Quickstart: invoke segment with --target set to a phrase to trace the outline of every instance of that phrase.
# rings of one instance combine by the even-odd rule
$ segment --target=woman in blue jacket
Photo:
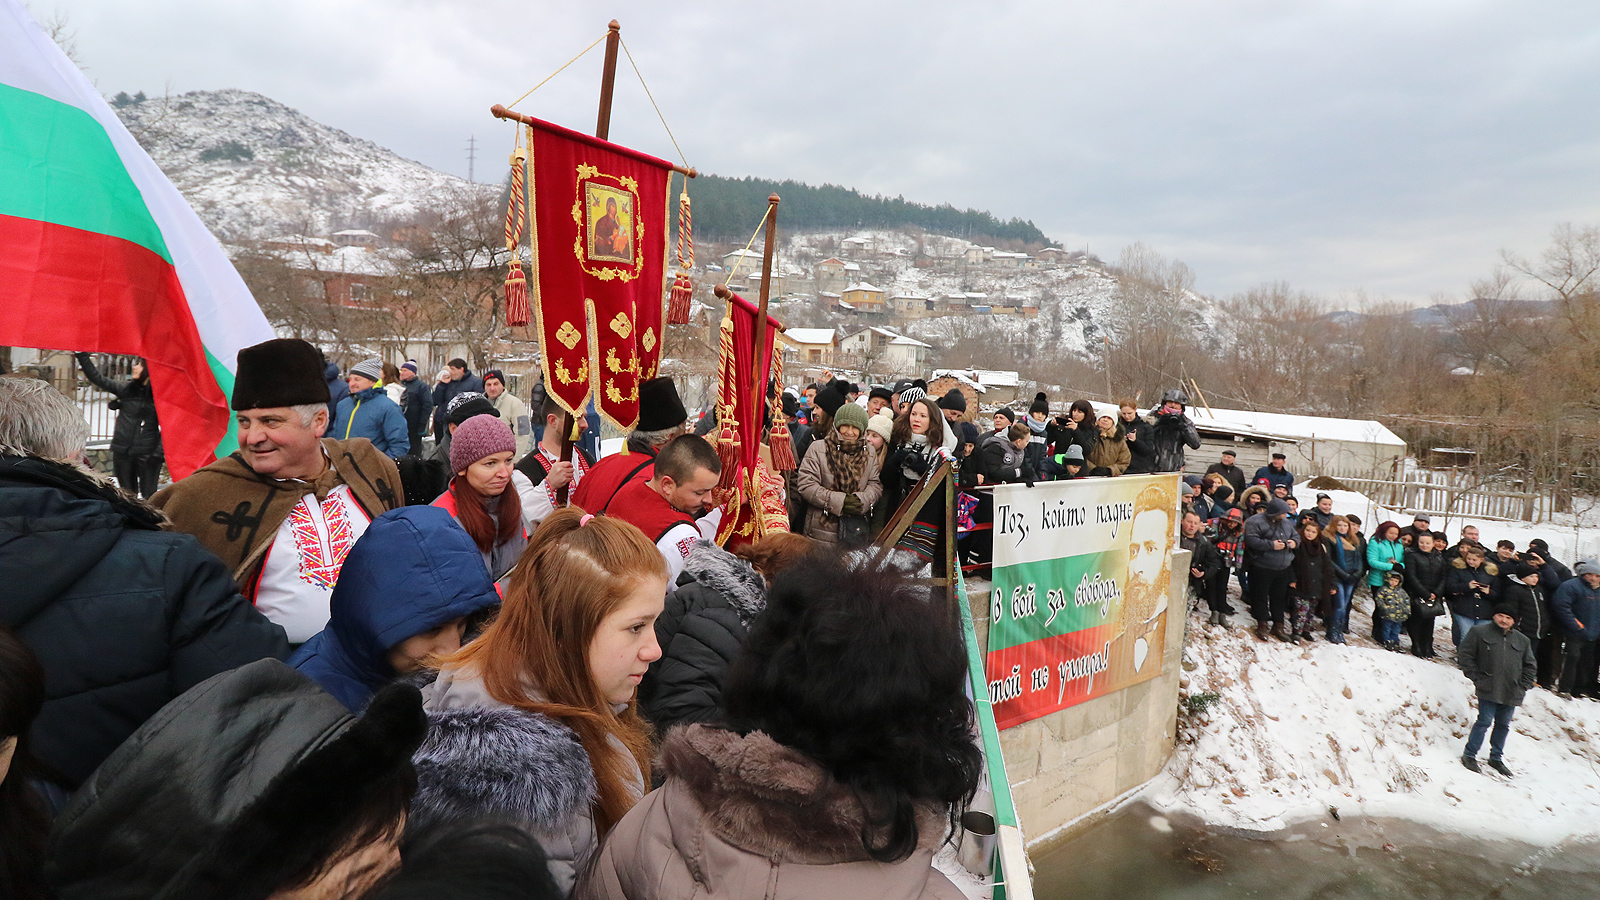
[[[348,554],[330,601],[331,618],[327,626],[298,649],[288,663],[317,682],[353,712],[360,711],[378,689],[396,677],[420,670],[430,656],[445,656],[460,649],[465,617],[498,605],[499,599],[476,545],[457,520],[442,508],[410,505],[386,513],[373,521]]]
[[[1393,521],[1385,521],[1378,526],[1367,546],[1366,561],[1369,570],[1367,580],[1369,592],[1375,594],[1377,589],[1382,586],[1386,573],[1393,569],[1395,564],[1404,562],[1405,546],[1399,542],[1400,527]],[[1373,622],[1373,640],[1379,643],[1378,630],[1379,619],[1374,611]]]

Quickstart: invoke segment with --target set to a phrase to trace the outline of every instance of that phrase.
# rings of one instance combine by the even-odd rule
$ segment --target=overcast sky
[[[497,177],[513,133],[486,108],[511,101],[599,36],[613,16],[691,164],[709,172],[830,182],[928,203],[948,202],[1032,220],[1055,240],[1111,258],[1139,240],[1194,267],[1200,291],[1223,295],[1275,279],[1332,296],[1366,293],[1421,304],[1437,293],[1464,300],[1468,281],[1489,272],[1501,248],[1537,253],[1558,221],[1600,223],[1600,2],[1384,0],[1380,2],[1132,0],[1037,3],[855,0],[794,3],[367,0],[60,0],[29,0],[37,16],[66,13],[83,65],[104,93],[235,88],[259,92],[431,166],[465,176],[467,136],[480,138],[479,179]],[[517,107],[580,130],[592,130],[602,50],[597,48]],[[623,57],[611,138],[661,156],[677,156]]]

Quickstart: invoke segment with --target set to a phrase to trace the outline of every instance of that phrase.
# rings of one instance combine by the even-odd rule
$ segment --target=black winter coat
[[[1331,561],[1327,544],[1321,540],[1303,541],[1296,547],[1292,564],[1293,580],[1291,594],[1308,600],[1320,607],[1327,603],[1337,584],[1336,568]],[[1319,615],[1327,614],[1319,609]]]
[[[75,356],[87,379],[98,388],[116,396],[117,412],[111,443],[112,454],[140,457],[162,457],[162,447],[153,390],[148,377],[141,381],[118,381],[107,378],[99,372],[89,353],[79,353]]]
[[[1227,564],[1223,556],[1211,541],[1200,532],[1193,538],[1180,537],[1180,547],[1191,552],[1190,568],[1202,570],[1202,576],[1197,579],[1190,573],[1189,584],[1198,590],[1220,573],[1226,576]]]
[[[691,550],[674,591],[667,595],[662,615],[656,619],[655,628],[662,655],[649,669],[638,689],[640,712],[662,733],[673,725],[707,721],[717,714],[724,674],[743,647],[750,623],[765,607],[765,581],[748,563],[710,542],[702,541]]]
[[[415,377],[407,382],[402,382],[403,388],[401,407],[406,421],[409,434],[416,435],[425,433],[428,429],[433,408],[433,398],[432,393],[421,377]]]
[[[1133,422],[1121,422],[1125,435],[1131,433],[1135,436],[1135,440],[1128,442],[1131,458],[1130,466],[1122,473],[1126,475],[1148,474],[1154,471],[1155,444],[1152,426],[1142,416],[1136,416]]]
[[[1440,552],[1436,551],[1425,554],[1415,549],[1407,549],[1403,558],[1405,568],[1403,585],[1408,595],[1415,600],[1426,600],[1431,595],[1444,597],[1444,583],[1448,567],[1448,563]]]
[[[286,634],[241,596],[225,565],[189,535],[161,531],[162,514],[65,463],[31,457],[0,456],[0,601],[0,621],[13,629],[38,657],[46,672],[46,701],[30,732],[35,756],[75,787],[142,723],[182,692],[214,675],[263,658],[287,656]]]
[[[1171,415],[1158,415],[1152,429],[1152,441],[1154,449],[1152,462],[1153,472],[1182,472],[1185,465],[1185,449],[1200,449],[1201,442],[1194,424],[1185,414]]]
[[[1463,559],[1457,558],[1451,561],[1444,582],[1444,591],[1450,611],[1454,614],[1477,619],[1491,619],[1494,607],[1500,598],[1501,589],[1497,568],[1494,563],[1485,561],[1476,569],[1468,567]],[[1487,595],[1472,589],[1474,583],[1489,587]]]
[[[1506,584],[1503,590],[1502,602],[1514,605],[1518,610],[1518,622],[1516,628],[1530,638],[1539,639],[1549,636],[1553,628],[1554,621],[1543,585],[1531,586],[1525,583],[1514,581]]]

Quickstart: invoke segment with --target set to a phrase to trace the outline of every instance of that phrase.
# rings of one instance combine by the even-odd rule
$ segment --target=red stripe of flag
[[[173,478],[178,480],[214,460],[214,449],[226,432],[231,414],[228,402],[211,373],[205,351],[174,267],[152,251],[124,239],[31,219],[0,215],[0,332],[12,345],[138,355],[146,358],[152,378],[167,463]],[[173,403],[173,397],[192,397],[191,403]]]

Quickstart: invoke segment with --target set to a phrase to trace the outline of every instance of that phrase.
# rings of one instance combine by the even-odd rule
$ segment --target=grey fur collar
[[[724,596],[746,626],[766,607],[766,585],[764,579],[749,563],[709,541],[701,540],[691,550],[684,563],[684,572],[702,584],[715,590]]]
[[[598,793],[588,755],[574,732],[556,720],[540,714],[512,708],[477,708],[428,713],[428,734],[413,758],[419,783],[411,809],[411,820],[420,825],[437,822],[506,818],[546,831],[563,826],[576,812],[587,814]]]
[[[697,724],[671,730],[662,745],[661,764],[670,781],[677,778],[702,808],[711,831],[728,844],[776,862],[823,865],[870,860],[862,841],[865,816],[860,800],[852,789],[838,782],[815,761],[757,731],[744,736],[707,725]],[[932,804],[918,808],[919,847],[932,851],[943,841],[947,823]]]

